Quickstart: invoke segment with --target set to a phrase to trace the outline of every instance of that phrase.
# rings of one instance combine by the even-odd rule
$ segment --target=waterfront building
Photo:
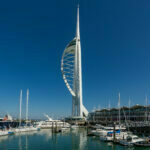
[[[138,105],[137,103],[137,105],[130,107],[126,107],[124,106],[120,108],[120,121],[121,123],[130,122],[149,122],[150,120],[150,106],[146,106]],[[113,108],[109,109],[103,108],[105,109],[97,110],[92,111],[94,112],[89,113],[88,118],[89,122],[94,123],[109,123],[118,122],[119,124],[119,108]]]
[[[72,119],[75,118],[81,118],[81,119],[87,116],[88,114],[88,112],[86,108],[84,107],[82,97],[82,74],[81,55],[81,49],[80,40],[79,21],[79,8],[78,6],[77,13],[77,19],[76,34],[75,38],[67,45],[63,53],[61,64],[61,69],[64,81],[66,85],[72,96]]]

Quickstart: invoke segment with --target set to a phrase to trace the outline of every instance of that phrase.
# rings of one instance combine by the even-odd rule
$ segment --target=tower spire
[[[80,35],[79,26],[79,5],[78,3],[77,12],[77,19],[76,32],[76,38],[80,39]]]

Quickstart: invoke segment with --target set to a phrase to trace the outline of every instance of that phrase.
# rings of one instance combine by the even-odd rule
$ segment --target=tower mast
[[[79,23],[79,6],[78,4],[77,13],[77,22],[76,37],[76,48],[77,60],[77,64],[76,62],[77,66],[78,80],[75,81],[79,82],[77,84],[78,87],[76,95],[77,95],[78,99],[78,109],[77,107],[78,112],[78,116],[82,117],[83,116],[82,111],[83,113],[82,108],[82,72],[81,57],[81,51],[80,38]]]
[[[79,6],[78,4],[77,11],[77,18],[76,31],[76,38],[79,38],[80,40],[80,36],[79,23]]]

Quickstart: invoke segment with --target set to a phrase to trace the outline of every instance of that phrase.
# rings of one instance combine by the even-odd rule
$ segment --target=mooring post
[[[58,131],[57,124],[57,120],[56,123],[56,134]]]
[[[52,121],[52,132],[54,132],[54,121]]]
[[[65,119],[63,122],[63,127],[65,127]]]
[[[114,122],[113,135],[113,141],[116,142],[116,135],[115,124],[117,123]]]

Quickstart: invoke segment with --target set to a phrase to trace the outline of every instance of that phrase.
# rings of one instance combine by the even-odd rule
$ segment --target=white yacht
[[[120,140],[124,139],[129,135],[128,132],[124,132],[124,131],[117,130],[115,133],[115,138],[117,141]],[[111,131],[107,133],[107,135],[100,136],[100,140],[103,141],[113,141],[114,139],[114,133],[115,132]]]
[[[106,142],[113,141],[113,134],[108,134],[105,136],[100,136],[100,140],[103,141],[108,141]]]
[[[120,144],[126,146],[131,146],[135,144],[135,143],[144,142],[144,139],[137,137],[139,136],[133,135],[128,135],[126,138],[119,141]]]
[[[48,118],[46,119],[48,120],[36,122],[37,127],[39,127],[43,129],[46,128],[50,128],[57,127],[62,128],[63,127],[70,128],[70,124],[66,122],[59,120],[54,120],[47,115],[45,114],[43,115]]]
[[[13,130],[17,133],[24,132],[28,131],[27,130],[27,129],[28,128],[21,126]]]
[[[13,130],[17,133],[24,132],[34,131],[36,131],[40,130],[40,128],[32,126],[22,126],[20,127],[19,127]]]
[[[0,136],[8,135],[13,134],[15,133],[12,131],[7,130],[9,131],[6,130],[1,130],[0,132]]]
[[[97,129],[93,131],[93,134],[96,136],[107,136],[108,132],[113,132],[114,128],[115,127],[109,126],[104,127],[106,126],[100,126],[100,128],[95,128]],[[126,129],[126,127],[122,126],[116,125],[115,129],[116,133],[117,131],[124,132]]]

